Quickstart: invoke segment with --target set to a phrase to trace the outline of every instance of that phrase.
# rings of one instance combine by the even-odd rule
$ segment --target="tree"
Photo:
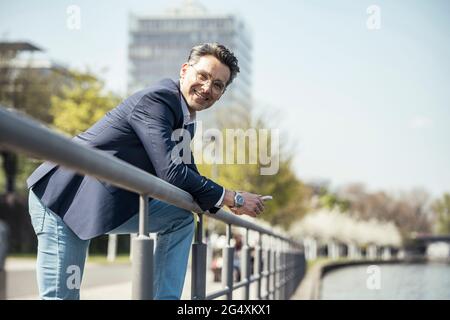
[[[119,103],[121,99],[116,95],[104,89],[104,83],[91,73],[83,73],[72,71],[71,76],[72,79],[70,85],[64,85],[60,95],[53,95],[51,98],[51,114],[53,117],[53,124],[59,129],[68,134],[73,136],[87,129],[96,122]]]
[[[63,70],[59,69],[45,69],[35,68],[29,64],[23,67],[18,67],[13,64],[13,60],[21,50],[15,49],[7,48],[0,50],[0,103],[5,106],[14,108],[23,112],[38,120],[48,124],[52,122],[52,117],[49,112],[50,106],[50,98],[52,94],[58,94],[60,86],[65,81],[66,77]],[[24,189],[24,184],[22,179],[20,179],[23,175],[27,176],[35,166],[31,164],[30,160],[22,156],[5,149],[0,150],[3,160],[3,171],[5,175],[5,188],[9,199],[15,195],[16,191]],[[17,179],[20,183],[16,186]]]
[[[249,164],[247,160],[245,164],[237,164],[236,162],[231,164],[198,164],[199,171],[203,174],[212,178],[220,184],[230,189],[237,190],[243,190],[264,195],[273,195],[273,200],[266,202],[266,208],[260,218],[267,221],[273,225],[278,225],[288,229],[291,223],[303,216],[307,212],[306,195],[308,192],[307,188],[297,177],[292,168],[292,152],[285,145],[281,145],[279,150],[271,150],[273,160],[275,155],[273,152],[278,153],[279,163],[279,169],[277,173],[273,175],[262,175],[260,172],[262,166],[258,160],[256,164]],[[223,113],[218,122],[222,132],[222,137],[226,137],[225,129],[240,129],[244,131],[251,128],[259,132],[259,129],[263,129],[268,127],[264,121],[260,118],[253,117],[250,111],[239,110],[240,117],[227,117]],[[245,157],[248,161],[250,150],[249,145],[250,145],[248,138],[245,145]],[[267,142],[269,146],[271,142],[270,135]],[[236,114],[231,110],[226,110],[231,114]],[[258,142],[258,155],[260,146]],[[260,139],[259,134],[255,139]],[[223,150],[224,154],[227,150]]]
[[[433,210],[437,215],[437,232],[440,234],[450,234],[450,195],[449,193],[445,193],[442,197],[442,198],[436,200],[433,204]]]
[[[369,220],[373,218],[383,222],[393,221],[400,231],[404,239],[408,238],[413,233],[428,233],[431,229],[430,205],[429,196],[427,192],[421,189],[417,189],[397,194],[389,194],[384,191],[368,192],[363,184],[352,184],[344,187],[339,190],[340,197],[349,200],[349,213],[363,220]]]

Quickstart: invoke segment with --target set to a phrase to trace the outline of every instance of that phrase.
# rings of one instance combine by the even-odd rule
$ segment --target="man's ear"
[[[189,66],[189,65],[187,62],[185,63],[181,66],[180,73],[180,79],[184,79],[185,75],[187,71],[187,69]]]

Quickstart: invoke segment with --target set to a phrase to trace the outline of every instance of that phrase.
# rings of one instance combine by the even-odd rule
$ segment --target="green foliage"
[[[52,122],[52,117],[50,113],[50,100],[52,95],[58,95],[62,85],[67,79],[67,75],[63,74],[55,70],[51,70],[44,74],[40,69],[25,68],[17,72],[13,78],[11,74],[9,79],[4,80],[9,84],[0,89],[0,103],[21,111],[38,120],[48,124]]]
[[[16,184],[17,193],[25,196],[28,192],[26,184],[26,180],[31,174],[42,162],[42,161],[37,160],[28,158],[28,157],[21,154],[19,154],[18,157],[18,170],[16,180]]]
[[[254,164],[248,164],[248,160],[245,164],[237,164],[236,161],[232,164],[218,164],[214,165],[206,164],[198,164],[198,168],[201,173],[211,178],[221,185],[231,190],[240,190],[265,195],[273,195],[273,200],[267,201],[265,205],[265,212],[259,217],[273,225],[278,225],[288,229],[291,223],[303,216],[307,212],[306,200],[308,192],[302,182],[298,179],[293,170],[291,162],[292,154],[281,146],[279,150],[272,150],[271,156],[273,160],[276,153],[279,155],[279,169],[277,173],[273,175],[262,175],[260,171],[261,167],[260,163]],[[221,123],[224,140],[224,149],[227,144],[225,130],[225,128],[239,128],[245,131],[249,128],[260,129],[267,128],[266,124],[260,119],[252,119],[249,112],[240,123],[228,123],[224,117]],[[247,160],[249,159],[249,139],[245,145],[245,156]],[[270,135],[267,143],[270,146]],[[258,150],[257,154],[259,154],[259,143]],[[223,150],[225,155],[226,150]]]
[[[120,98],[112,93],[104,91],[104,83],[91,74],[85,73],[72,72],[72,80],[70,84],[63,86],[62,91],[60,95],[53,95],[51,98],[51,114],[53,117],[53,124],[59,129],[73,136],[86,130],[120,102]]]
[[[450,234],[450,195],[449,193],[445,193],[442,197],[441,199],[436,200],[433,206],[434,211],[437,213],[437,225],[438,233],[443,234]]]
[[[341,212],[347,212],[350,206],[350,202],[348,200],[342,199],[340,199],[336,194],[325,192],[320,196],[319,200],[321,206],[330,210],[336,208]]]
[[[85,130],[98,120],[109,110],[114,107],[120,102],[120,98],[110,92],[105,92],[103,82],[90,73],[70,72],[63,72],[56,70],[51,70],[46,73],[30,68],[25,68],[12,77],[13,72],[8,74],[9,78],[4,75],[3,80],[10,85],[0,87],[0,103],[20,110],[40,121],[48,124],[52,124],[61,130],[71,135],[75,135]],[[26,194],[26,179],[41,162],[18,154],[17,163],[16,189],[19,194]],[[1,169],[0,178],[0,191],[5,189],[5,176]]]
[[[47,70],[45,73],[44,70],[27,67],[17,70],[6,67],[2,69],[0,77],[0,103],[6,106],[19,110],[36,119],[47,124],[51,123],[53,119],[49,111],[51,96],[58,94],[63,83],[68,80],[67,75],[57,70]],[[20,194],[25,194],[26,190],[25,180],[38,164],[37,162],[19,154],[16,159],[17,171],[13,173],[16,177],[16,185],[15,190]],[[0,173],[0,193],[5,189],[5,174],[2,167]],[[8,61],[2,60],[4,57],[0,52],[0,60],[4,61],[4,66],[8,66]]]

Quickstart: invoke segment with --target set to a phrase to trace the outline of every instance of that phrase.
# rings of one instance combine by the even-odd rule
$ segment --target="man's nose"
[[[204,90],[206,92],[210,92],[212,88],[212,81],[208,80],[209,81],[204,82],[201,87],[203,91]]]

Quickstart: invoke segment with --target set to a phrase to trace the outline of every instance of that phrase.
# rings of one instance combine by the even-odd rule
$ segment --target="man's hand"
[[[232,191],[226,190],[226,192],[224,200],[224,204],[228,206],[234,214],[239,215],[248,215],[252,217],[255,217],[260,214],[264,211],[264,203],[260,195],[255,194],[247,192],[240,192],[244,198],[244,204],[241,208],[234,207],[234,197],[235,193]]]

